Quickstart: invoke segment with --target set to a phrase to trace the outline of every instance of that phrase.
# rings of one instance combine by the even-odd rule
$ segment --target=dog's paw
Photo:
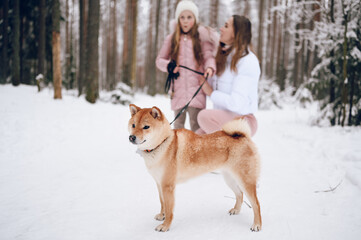
[[[240,213],[240,209],[233,208],[229,210],[229,214],[232,215],[238,215]]]
[[[155,231],[162,232],[167,232],[169,230],[169,226],[162,224],[161,224],[155,228]]]
[[[163,221],[165,218],[165,217],[164,213],[161,213],[157,214],[154,218],[159,221]]]
[[[257,232],[261,230],[261,225],[259,224],[253,224],[251,228],[249,229],[253,232]]]

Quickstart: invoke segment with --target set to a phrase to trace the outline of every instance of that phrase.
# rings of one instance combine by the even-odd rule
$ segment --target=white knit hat
[[[197,24],[199,22],[198,19],[198,8],[194,2],[189,0],[183,0],[178,3],[175,13],[175,18],[178,23],[179,14],[180,15],[183,11],[188,10],[192,12],[195,18]]]

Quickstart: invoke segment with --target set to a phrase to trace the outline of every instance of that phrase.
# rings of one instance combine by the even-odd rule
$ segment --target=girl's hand
[[[177,65],[173,71],[173,73],[177,73],[179,70],[179,66]]]
[[[208,74],[208,78],[212,77],[214,73],[214,70],[211,68],[207,68],[204,74],[204,77],[207,77]]]

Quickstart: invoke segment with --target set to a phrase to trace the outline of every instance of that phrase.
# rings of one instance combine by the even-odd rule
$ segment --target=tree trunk
[[[166,34],[167,36],[170,32],[170,24],[169,24],[171,20],[171,15],[172,13],[171,8],[172,10],[171,4],[171,0],[167,0],[167,20],[166,22],[168,23],[166,27],[167,29]]]
[[[133,87],[135,84],[136,86],[136,79],[137,53],[137,10],[138,1],[137,0],[133,0],[132,3],[132,43],[133,41],[131,53],[132,58],[131,67],[131,79]]]
[[[4,2],[3,0],[3,16],[2,20],[3,20],[2,36],[3,40],[2,44],[2,50],[1,54],[2,54],[0,74],[0,83],[6,83],[6,81],[8,74],[8,27],[8,21],[9,1],[5,0]]]
[[[111,5],[112,1],[110,1],[108,2],[109,14],[108,23],[105,31],[103,31],[105,41],[104,42],[106,42],[106,63],[105,70],[106,68],[105,77],[105,82],[106,83],[102,82],[102,87],[109,91],[111,88],[111,81],[112,83],[111,76],[111,58],[112,52],[111,47],[112,49],[111,32],[111,24],[112,18],[111,13],[112,15]],[[103,46],[104,48],[104,43],[103,44],[102,48]]]
[[[260,0],[259,7],[259,23],[258,36],[257,53],[261,68],[261,72],[263,72],[263,32],[264,14],[264,0]]]
[[[273,30],[271,42],[271,47],[270,64],[269,68],[270,66],[269,74],[270,78],[274,78],[274,70],[275,66],[274,63],[276,50],[277,34],[277,26],[278,28],[277,19],[277,15],[275,11],[273,14],[273,22],[272,20]],[[277,6],[278,4],[278,0],[274,0],[273,5],[273,6]]]
[[[71,89],[75,88],[74,87],[76,76],[76,70],[75,72],[76,66],[76,62],[75,55],[76,49],[74,49],[74,36],[73,32],[74,26],[74,15],[75,17],[74,10],[75,0],[72,0],[72,10],[70,26],[70,66],[70,81],[69,88]]]
[[[69,0],[66,0],[65,13],[65,37],[65,73],[64,84],[67,90],[68,88],[69,90],[70,80],[70,73],[71,69],[70,60],[71,55],[70,48],[70,40],[71,42],[70,33],[69,14]]]
[[[349,76],[350,80],[349,78],[350,84],[350,91],[349,106],[350,104],[349,108],[349,112],[348,125],[351,126],[353,122],[352,121],[352,115],[353,99],[355,87],[355,86],[354,82],[355,84],[354,77],[355,79],[355,74],[354,72],[350,72],[350,78]]]
[[[301,50],[299,51],[300,55],[299,54],[300,59],[299,64],[300,64],[299,68],[300,76],[298,79],[299,79],[296,91],[298,90],[299,86],[301,86],[302,83],[303,85],[305,73],[305,57],[306,53],[305,52],[306,48],[305,46],[306,44],[304,38],[302,41]],[[303,29],[305,28],[305,24],[303,20],[302,22],[301,29]]]
[[[112,12],[113,18],[113,25],[112,34],[113,32],[112,41],[113,48],[112,63],[112,75],[113,73],[112,80],[112,89],[114,89],[116,88],[117,80],[117,67],[118,63],[117,58],[118,54],[117,37],[117,13],[116,8],[117,10],[116,0],[114,0],[113,13]]]
[[[302,68],[302,72],[303,72],[306,79],[309,79],[309,75],[311,70],[311,68],[313,57],[313,53],[308,46],[309,46],[310,42],[309,40],[303,40],[305,48],[304,51],[305,56],[304,57],[305,61],[304,62],[304,68]],[[309,30],[311,33],[313,29],[313,17],[308,23],[304,23],[304,28]],[[313,9],[313,4],[310,6],[306,6],[305,12],[306,11],[310,11],[310,13]]]
[[[218,26],[218,12],[219,4],[219,0],[212,0],[211,3],[211,10],[209,18],[210,16],[210,27],[215,28],[219,27]]]
[[[14,13],[13,22],[13,43],[12,41],[13,49],[12,70],[12,84],[17,87],[20,83],[20,7],[19,0],[14,0],[14,4],[13,15]]]
[[[343,22],[344,24],[344,33],[343,40],[344,38],[343,47],[343,63],[342,70],[343,76],[342,80],[343,80],[341,84],[342,84],[341,101],[342,99],[342,113],[341,126],[343,127],[345,123],[346,117],[346,112],[347,98],[348,92],[347,65],[348,45],[348,40],[347,35],[349,16],[348,12],[345,12],[345,6],[343,2],[342,4],[344,20]]]
[[[314,4],[314,9],[319,12],[317,12],[314,17],[314,23],[322,21],[321,20],[321,11],[323,11],[321,7],[322,6],[322,2],[321,0],[317,0],[318,4]],[[312,63],[309,76],[311,77],[311,74],[313,69],[316,65],[320,63],[321,60],[320,59],[318,56],[318,52],[319,46],[316,45],[314,51],[313,56]]]
[[[156,83],[157,85],[156,76],[156,69],[155,63],[157,52],[158,33],[159,31],[159,18],[160,20],[159,14],[161,6],[161,0],[157,0],[156,14],[155,29],[155,35],[152,48],[151,50],[150,69],[149,75],[150,85],[148,89],[148,94],[151,94],[149,95],[154,96],[156,93]]]
[[[290,48],[289,50],[290,42],[290,38],[289,34],[287,30],[288,22],[288,12],[286,7],[286,9],[284,18],[283,33],[282,54],[281,59],[280,68],[278,76],[280,80],[280,88],[282,92],[285,89],[286,85],[286,81],[288,68],[289,60]]]
[[[110,1],[108,2],[109,14],[108,23],[106,27],[106,31],[104,31],[106,34],[107,35],[103,37],[106,38],[106,68],[105,85],[103,82],[103,88],[104,86],[107,91],[111,90],[112,86],[111,62],[112,56],[111,58],[112,52],[112,39],[111,41],[112,33],[111,31],[112,27],[112,18],[113,20],[112,13],[113,13],[111,5],[112,5],[112,1]]]
[[[24,51],[25,39],[24,35],[25,27],[24,25],[26,25],[25,22],[25,18],[24,14],[21,3],[20,6],[20,14],[19,12],[20,18],[20,45],[19,49],[20,55],[20,84],[28,84],[24,82],[24,71],[25,69],[24,64],[25,58]]]
[[[302,46],[298,48],[298,51],[296,47],[295,54],[295,58],[294,56],[295,61],[294,62],[293,81],[294,92],[292,93],[296,93],[301,81],[300,78],[300,72],[302,71],[301,64],[302,66],[302,61],[303,49],[302,44],[299,39],[300,39],[300,37],[299,30],[302,29],[302,23],[297,23],[296,26],[296,32],[295,36],[296,40],[296,45]],[[297,0],[297,2],[300,2],[300,0]]]
[[[282,46],[283,40],[283,34],[284,30],[280,20],[279,19],[278,35],[277,47],[276,68],[276,76],[277,82],[279,86],[281,91],[283,91],[285,87],[284,81],[284,77],[285,77],[283,73],[284,70],[282,54],[281,48],[282,50],[284,46]]]
[[[271,76],[270,77],[271,62],[270,64],[271,60],[272,39],[271,32],[272,24],[268,24],[267,29],[267,39],[266,56],[266,75],[269,79]],[[274,2],[272,1],[267,1],[268,3],[268,17],[270,21],[272,15],[271,8],[273,7],[272,3]]]
[[[53,22],[52,37],[52,42],[53,64],[53,73],[54,95],[54,99],[62,99],[62,84],[61,65],[61,61],[60,57],[61,51],[60,27],[60,5],[59,0],[55,0],[53,1],[52,10],[52,18]]]
[[[130,40],[131,36],[130,37],[131,19],[132,10],[131,7],[132,5],[131,0],[127,0],[126,3],[126,10],[124,26],[123,35],[123,55],[122,62],[123,60],[122,73],[122,82],[123,82],[129,86],[132,87],[131,75],[131,71],[130,67],[131,63],[131,58],[130,54],[131,44]]]
[[[233,10],[233,14],[242,15],[243,15],[243,9],[244,11],[243,5],[243,1],[239,1],[241,0],[237,1],[233,1],[233,5],[232,6]]]
[[[330,67],[331,74],[330,85],[329,93],[330,97],[330,101],[328,102],[333,103],[335,100],[335,81],[334,77],[336,72],[335,63],[332,61],[331,60]],[[335,21],[334,16],[334,0],[331,0],[330,13],[330,18],[332,23],[336,22]],[[331,119],[331,124],[333,127],[336,123],[336,118],[332,118],[334,119]],[[332,49],[330,53],[330,58],[333,59],[334,59],[334,52]]]
[[[106,75],[106,89],[109,90],[114,90],[116,86],[116,78],[117,46],[117,41],[116,20],[116,1],[114,0],[111,2],[109,2],[109,8],[110,14],[108,27],[107,34],[107,45],[106,70],[107,68]]]
[[[308,50],[307,53],[306,69],[307,71],[307,78],[308,80],[311,76],[311,73],[313,68],[315,65],[315,59],[317,59],[317,53],[316,55],[317,46],[314,46],[316,47],[312,50]],[[314,30],[315,22],[319,22],[320,20],[320,4],[321,4],[320,0],[318,0],[319,4],[312,4],[312,11],[314,14],[314,16],[311,22],[310,23],[310,30],[312,31]]]
[[[150,0],[150,9],[151,9],[149,13],[149,23],[147,35],[147,45],[145,66],[144,77],[144,78],[146,82],[143,84],[148,86],[148,91],[155,92],[155,89],[149,90],[153,87],[155,88],[155,83],[152,83],[149,78],[149,74],[151,70],[152,49],[153,43],[153,39],[154,19],[154,14],[155,14],[153,9],[155,9],[155,0]],[[143,88],[143,85],[141,85],[142,86]]]
[[[100,15],[99,11],[100,7],[100,4],[99,0],[90,0],[89,3],[88,17],[87,36],[87,51],[86,49],[87,54],[86,59],[87,59],[86,70],[86,100],[91,103],[95,103],[99,95],[99,82],[98,84],[99,70],[98,62],[99,58],[98,49],[99,25]]]
[[[79,61],[78,88],[78,96],[82,95],[84,86],[85,86],[86,72],[86,49],[87,43],[86,39],[87,33],[87,19],[88,5],[88,1],[86,0],[79,0],[80,24],[79,22]]]
[[[248,0],[245,0],[245,6],[243,15],[249,18],[250,18],[250,4]]]
[[[46,12],[45,14],[46,9],[45,0],[40,0],[39,3],[39,24],[38,53],[38,69],[37,74],[42,74],[45,78],[45,49],[46,45],[45,43],[46,37],[45,33],[46,27],[45,22]]]

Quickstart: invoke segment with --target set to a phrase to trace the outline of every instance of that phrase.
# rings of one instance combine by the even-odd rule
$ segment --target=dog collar
[[[165,142],[168,138],[168,136],[163,142],[153,149],[150,150],[146,149],[143,151],[149,153],[155,150],[156,149]]]

